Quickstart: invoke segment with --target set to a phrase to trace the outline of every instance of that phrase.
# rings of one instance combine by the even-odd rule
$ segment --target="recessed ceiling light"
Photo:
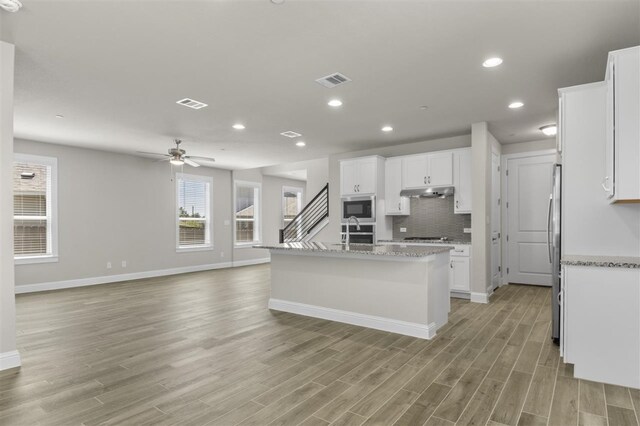
[[[271,0],[272,3],[278,5],[279,5],[283,4],[285,0]]]
[[[301,147],[307,146],[305,145],[307,144],[303,141],[298,141],[297,143],[296,141],[296,146]]]
[[[338,99],[333,99],[328,102],[328,104],[329,106],[334,107],[338,107],[342,105],[342,101],[341,101]]]
[[[524,103],[519,101],[516,101],[511,103],[507,106],[511,109],[515,109],[520,108],[524,106]]]
[[[237,123],[232,126],[232,127],[237,130],[244,130],[245,128],[245,126],[243,124]]]
[[[393,131],[393,127],[389,126],[385,126],[380,129],[384,132],[389,132]]]
[[[0,0],[0,8],[1,8],[6,11],[11,12],[16,12],[23,6],[21,2],[18,0]]]
[[[427,105],[423,105],[418,108],[422,110],[427,110],[428,108],[428,106]]]
[[[485,67],[489,68],[499,66],[503,61],[501,58],[497,57],[493,57],[485,60],[482,65]]]
[[[64,117],[64,115],[59,114],[58,113],[55,117],[59,119],[65,118]]]
[[[546,136],[553,136],[557,134],[557,125],[555,124],[549,124],[551,125],[546,125],[539,128]]]

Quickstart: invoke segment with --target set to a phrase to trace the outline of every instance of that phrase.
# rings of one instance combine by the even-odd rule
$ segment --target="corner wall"
[[[13,163],[13,101],[14,79],[14,46],[0,41],[0,236],[0,299],[0,370],[12,368],[20,366],[21,362],[16,343],[15,284],[13,250],[13,181],[12,177]]]

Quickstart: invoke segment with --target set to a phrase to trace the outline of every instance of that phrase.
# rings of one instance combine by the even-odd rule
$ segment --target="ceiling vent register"
[[[189,98],[185,98],[183,99],[176,102],[176,103],[193,109],[199,109],[209,106],[206,104]]]
[[[280,133],[281,135],[290,138],[294,138],[302,136],[300,135],[302,134],[292,131],[288,131]]]
[[[318,79],[315,81],[326,88],[332,88],[345,83],[346,83],[352,80],[343,74],[339,73],[334,73]]]

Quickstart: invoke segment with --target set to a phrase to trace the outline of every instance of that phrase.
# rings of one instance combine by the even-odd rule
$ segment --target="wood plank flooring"
[[[266,310],[269,291],[269,265],[260,265],[17,296],[18,342],[24,365],[20,370],[0,373],[0,425],[299,425],[638,425],[640,391],[574,379],[571,366],[563,364],[550,338],[550,289],[515,285],[499,288],[486,306],[452,298],[450,321],[432,342],[334,322]]]

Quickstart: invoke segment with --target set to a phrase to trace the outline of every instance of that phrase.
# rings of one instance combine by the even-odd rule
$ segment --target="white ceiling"
[[[138,150],[166,152],[175,136],[183,139],[187,154],[216,157],[219,167],[246,168],[321,157],[330,154],[468,133],[472,122],[487,121],[499,142],[509,143],[540,139],[539,126],[556,121],[556,88],[602,80],[608,51],[640,44],[640,1],[589,1],[331,1],[289,0],[278,6],[268,0],[190,1],[45,1],[23,0],[24,7],[18,14],[0,13],[0,39],[16,44],[15,134],[21,138],[132,153]],[[342,72],[354,81],[330,90],[313,81],[332,72]],[[293,140],[278,135],[287,129],[302,133],[308,147],[296,148]],[[210,105],[195,111],[174,103],[187,96]],[[482,60],[493,55],[504,57],[504,65],[493,69],[482,68]],[[333,110],[325,104],[333,96],[344,100],[343,108]],[[506,105],[517,98],[526,104],[521,110],[509,110]],[[386,135],[379,130],[387,123],[396,130]],[[248,126],[239,132],[230,127],[237,121]]]

